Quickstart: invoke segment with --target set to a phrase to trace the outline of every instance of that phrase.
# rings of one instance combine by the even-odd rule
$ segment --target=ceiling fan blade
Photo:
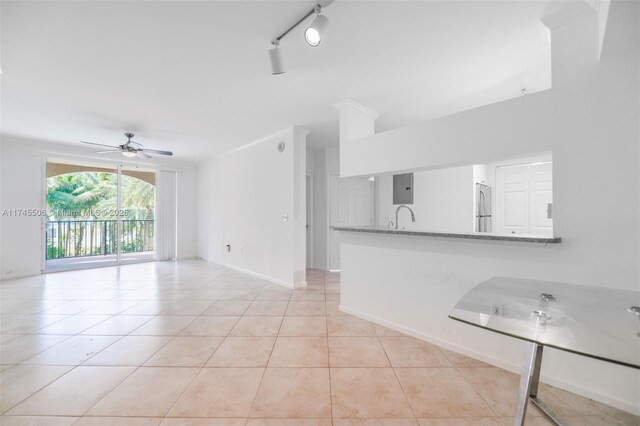
[[[96,154],[115,153],[117,153],[122,152],[118,149],[113,149],[113,150],[95,151]]]
[[[153,153],[161,155],[169,156],[173,156],[173,153],[170,151],[166,151],[150,149],[144,149],[145,152]]]
[[[128,141],[127,145],[132,144],[136,145],[141,147],[143,145],[134,141],[130,140],[131,141]]]
[[[119,148],[116,146],[109,145],[97,143],[84,141],[81,141],[81,143],[89,144],[91,145],[107,147],[112,148]]]
[[[138,150],[136,154],[139,158],[143,159],[147,159],[152,158],[152,157],[141,150]]]

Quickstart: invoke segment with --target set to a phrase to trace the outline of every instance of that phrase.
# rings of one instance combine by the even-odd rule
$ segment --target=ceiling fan
[[[80,141],[83,143],[98,146],[107,147],[112,149],[95,152],[99,154],[114,153],[121,153],[125,156],[130,158],[137,157],[143,159],[148,159],[153,157],[147,153],[159,154],[158,155],[172,156],[174,154],[170,151],[168,151],[149,149],[143,149],[142,145],[132,140],[135,135],[128,132],[123,134],[127,137],[128,141],[118,146],[114,146],[84,141]]]

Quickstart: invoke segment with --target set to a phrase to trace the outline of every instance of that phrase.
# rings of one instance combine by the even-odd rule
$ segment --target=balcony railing
[[[53,259],[92,256],[99,256],[116,254],[118,241],[117,220],[62,220],[60,221],[46,221],[46,260]],[[130,253],[150,251],[154,250],[155,227],[154,220],[121,220],[122,235],[120,241],[122,253]]]

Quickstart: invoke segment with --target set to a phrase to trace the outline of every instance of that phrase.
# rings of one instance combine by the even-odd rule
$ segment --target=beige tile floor
[[[58,273],[1,282],[0,287],[0,425],[291,425],[511,425],[518,379],[517,375],[343,313],[339,311],[340,275],[309,270],[307,288],[294,291],[205,262],[182,261],[142,264]],[[638,417],[544,384],[539,393],[570,425],[640,425]],[[530,408],[527,425],[549,424],[537,409]]]

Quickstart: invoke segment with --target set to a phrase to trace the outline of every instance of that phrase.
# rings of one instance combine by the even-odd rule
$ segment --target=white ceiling
[[[270,40],[313,6],[314,1],[224,1],[2,2],[2,112],[2,131],[5,136],[77,144],[80,139],[110,144],[123,143],[122,132],[133,131],[147,148],[173,149],[177,157],[196,159],[240,146],[293,124],[310,128],[310,148],[337,145],[337,112],[332,105],[348,97],[382,114],[376,125],[379,131],[517,96],[524,86],[530,93],[550,87],[550,45],[540,19],[546,1],[360,1],[338,0],[324,11],[331,22],[329,34],[317,49],[305,45],[300,27],[280,43],[287,74],[271,76],[267,53]]]

